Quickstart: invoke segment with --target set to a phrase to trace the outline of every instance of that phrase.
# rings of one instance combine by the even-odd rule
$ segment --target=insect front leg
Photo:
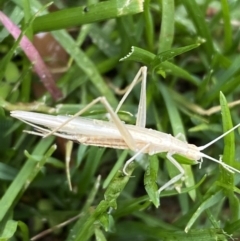
[[[185,173],[185,172],[181,165],[172,157],[173,153],[169,152],[167,154],[167,159],[179,170],[180,174],[179,174],[171,179],[171,180],[164,184],[158,191],[159,194],[164,190],[170,186],[175,183],[182,178],[182,177]]]

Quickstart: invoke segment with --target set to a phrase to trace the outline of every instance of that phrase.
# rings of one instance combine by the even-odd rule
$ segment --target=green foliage
[[[94,240],[152,240],[195,240],[227,240],[240,237],[240,202],[238,197],[240,176],[209,160],[204,160],[200,169],[195,161],[178,155],[173,155],[185,170],[185,176],[170,190],[164,190],[159,197],[158,189],[170,179],[178,174],[175,167],[167,160],[165,152],[152,156],[140,155],[135,162],[130,164],[127,169],[129,176],[125,176],[122,171],[124,163],[133,155],[133,151],[100,148],[74,144],[69,169],[65,168],[66,152],[64,139],[49,137],[45,139],[24,133],[24,129],[32,130],[28,126],[10,117],[9,110],[24,110],[63,115],[76,113],[92,100],[100,96],[105,96],[115,110],[121,98],[121,90],[130,84],[140,67],[145,64],[148,68],[147,99],[147,127],[175,135],[182,133],[184,139],[197,146],[205,145],[240,122],[238,107],[240,71],[239,43],[240,1],[202,1],[192,0],[180,1],[168,0],[156,1],[142,0],[80,1],[54,1],[57,11],[52,12],[38,0],[24,1],[12,0],[1,2],[1,9],[22,31],[33,43],[33,33],[48,31],[56,41],[50,40],[44,42],[42,34],[40,51],[50,45],[58,47],[42,57],[52,72],[56,73],[55,77],[57,85],[63,94],[62,98],[55,101],[32,71],[34,63],[30,63],[19,45],[22,35],[15,41],[3,26],[0,30],[0,154],[1,158],[0,163],[0,240],[9,240],[13,238],[24,240],[36,235],[49,235],[50,239],[74,241]],[[236,130],[203,151],[206,154],[218,160],[220,155],[223,162],[239,170],[240,140],[239,134]],[[139,98],[140,88],[136,85],[118,114],[123,121],[130,124],[135,124]],[[97,105],[83,115],[96,119],[106,119],[106,111],[101,105]],[[72,182],[73,192],[69,190],[66,169]],[[62,52],[57,56],[60,47]]]

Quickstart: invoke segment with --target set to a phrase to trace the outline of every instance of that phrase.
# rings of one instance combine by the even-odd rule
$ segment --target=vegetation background
[[[74,144],[73,148],[63,139],[52,137],[44,139],[21,132],[31,128],[10,116],[10,110],[24,110],[63,115],[75,113],[98,96],[106,96],[112,107],[116,107],[122,95],[121,90],[130,84],[140,67],[144,65],[148,67],[147,104],[147,127],[175,135],[183,133],[188,142],[200,146],[209,142],[240,121],[238,107],[240,95],[240,60],[239,51],[240,1],[184,0],[148,0],[72,1],[55,0],[50,6],[49,1],[25,0],[1,1],[0,21],[3,25],[0,30],[0,180],[0,240],[27,240],[31,239],[80,241],[87,240],[140,240],[185,240],[227,240],[240,237],[239,188],[240,175],[231,173],[217,164],[205,159],[200,168],[190,160],[179,156],[175,157],[185,169],[185,178],[172,189],[163,191],[159,197],[156,191],[178,172],[166,159],[166,153],[150,156],[144,155],[127,169],[132,176],[123,176],[122,165],[133,155],[131,151],[100,148]],[[239,169],[239,135],[232,133],[207,149],[204,153],[218,159],[220,154],[225,163]],[[140,86],[135,87],[118,115],[126,122],[134,125],[139,100]],[[90,118],[106,119],[106,112],[100,104],[84,114]],[[24,40],[23,34],[33,43],[41,57],[36,60],[36,50]],[[16,26],[23,31],[18,39]],[[11,24],[4,15],[17,25],[8,28]],[[69,188],[68,179],[72,182],[72,192]],[[229,112],[228,103],[232,103],[233,108]],[[51,75],[57,82],[51,82]],[[42,59],[45,63],[38,62]]]

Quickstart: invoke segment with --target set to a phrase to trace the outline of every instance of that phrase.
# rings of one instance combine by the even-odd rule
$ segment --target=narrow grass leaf
[[[30,184],[36,176],[41,169],[42,169],[43,165],[47,162],[47,160],[52,154],[56,149],[57,147],[54,143],[54,145],[50,147],[50,148],[46,153],[40,160],[41,161],[37,161],[36,160],[37,164],[28,177],[24,186],[24,189],[27,189]],[[34,156],[31,156],[25,149],[25,154],[28,158],[29,160],[34,161]]]
[[[83,226],[91,214],[92,213],[89,213],[90,208],[94,201],[99,190],[101,178],[102,177],[98,176],[93,187],[90,191],[84,206],[83,207],[80,213],[78,221],[75,224],[69,233],[67,238],[66,241],[75,241],[76,234],[80,232],[79,231]],[[92,230],[90,230],[89,233],[90,236],[92,234]]]
[[[109,1],[99,2],[95,4],[80,7],[72,8],[61,10],[41,16],[35,19],[33,25],[33,29],[35,33],[40,32],[45,32],[59,29],[63,29],[69,27],[97,22],[103,20],[107,20],[107,19],[120,17],[126,15],[130,15],[139,13],[143,11],[143,0],[128,1],[124,0],[117,0],[115,1]]]
[[[104,235],[102,231],[98,228],[95,228],[95,233],[96,241],[107,241],[107,240]]]
[[[199,217],[207,208],[211,207],[217,203],[223,198],[224,198],[224,195],[222,191],[216,191],[216,192],[210,195],[206,196],[199,206],[198,207],[188,222],[185,228],[185,232],[188,232],[194,223]]]
[[[156,55],[154,59],[151,63],[151,67],[154,69],[158,68],[162,63],[175,57],[191,50],[200,46],[201,43],[198,43],[187,46],[178,48],[173,48],[169,50],[167,50]]]
[[[232,217],[231,221],[235,221],[239,219],[239,214],[240,206],[238,198],[235,196],[234,191],[234,174],[230,172],[225,168],[222,166],[220,166],[220,173],[219,182],[225,185],[227,185],[227,189],[223,189],[226,194],[229,200],[230,208],[232,213]],[[231,166],[234,166],[235,158],[235,141],[234,132],[230,133],[224,137],[224,151],[223,156],[222,158],[223,162]],[[223,127],[224,132],[228,131],[229,130],[233,127],[232,123],[231,116],[227,101],[226,101],[225,97],[221,91],[220,93],[220,101],[222,113]]]
[[[196,86],[199,86],[200,82],[200,80],[183,68],[180,67],[171,62],[165,61],[166,62],[162,62],[160,66],[159,64],[157,71],[162,70],[163,70],[170,75],[180,78],[182,78],[188,81]],[[172,88],[171,91],[173,90]]]
[[[187,12],[196,28],[197,31],[197,35],[204,39],[206,42],[203,46],[203,47],[205,50],[206,55],[209,60],[211,59],[214,52],[213,41],[210,31],[205,20],[205,17],[199,6],[196,2],[196,0],[187,0],[183,2],[184,7],[186,8]]]
[[[120,169],[123,165],[126,160],[127,156],[129,152],[129,151],[126,150],[122,152],[114,166],[111,170],[107,177],[105,179],[103,183],[103,187],[104,189],[107,188],[113,178],[116,174],[119,169],[120,171]]]
[[[119,56],[121,52],[118,46],[109,38],[109,34],[108,34],[97,26],[98,25],[91,24],[91,25],[89,28],[89,35],[91,38],[93,42],[98,48],[100,50],[107,56],[109,57],[113,57],[117,58],[117,56]]]
[[[102,95],[106,97],[111,104],[117,104],[116,100],[112,92],[104,81],[102,77],[100,75],[94,64],[89,58],[80,48],[76,47],[76,44],[72,37],[66,32],[66,31],[63,30],[59,31],[52,32],[54,37],[60,44],[70,55],[75,61],[79,68],[87,75],[94,85]]]
[[[53,97],[53,98],[58,99],[63,96],[61,92],[57,87],[51,73],[50,72],[43,61],[40,55],[34,46],[28,38],[24,35],[28,28],[25,28],[23,32],[21,34],[21,31],[4,13],[0,11],[0,19],[5,28],[9,31],[14,38],[15,40],[19,39],[19,44],[23,50],[26,55],[33,65],[36,72],[46,88]],[[29,27],[32,21],[33,21],[34,17],[33,17],[30,22]]]
[[[144,64],[147,65],[153,61],[156,55],[148,51],[138,47],[134,46],[132,46],[131,49],[131,51],[125,56],[118,61],[129,61],[127,60],[139,62]]]
[[[237,231],[237,233],[240,229],[240,220],[236,220],[238,221],[232,222],[227,223],[226,228],[225,226],[225,231],[230,234],[231,234]]]
[[[75,241],[83,241],[87,240],[87,238],[93,234],[93,223],[95,223],[100,217],[100,216],[105,214],[110,207],[116,209],[117,205],[116,201],[118,197],[121,193],[125,186],[129,180],[132,173],[135,167],[135,166],[134,162],[128,166],[128,172],[129,176],[124,176],[119,172],[117,173],[109,185],[104,195],[104,200],[101,201],[94,211],[88,218],[82,227],[78,232],[75,237]]]
[[[0,221],[3,219],[6,214],[14,204],[17,200],[19,195],[26,189],[36,175],[40,170],[40,168],[37,168],[40,163],[39,162],[35,162],[30,159],[29,158],[18,174],[5,193],[0,201],[0,207],[1,205],[0,214]],[[44,154],[46,150],[50,146],[54,139],[54,137],[50,137],[50,138],[42,140],[38,144],[33,152],[33,155],[38,154]],[[52,153],[55,149],[54,147],[51,147],[47,153],[48,155],[44,156],[41,162],[42,166],[47,160],[47,159]]]
[[[167,59],[170,59],[174,57],[179,54],[173,53],[171,53],[171,50],[166,52],[166,57],[163,56],[162,61],[158,60],[156,55],[148,51],[141,48],[135,47],[137,46],[132,46],[131,51],[124,57],[119,60],[122,61],[134,61],[139,62],[151,68],[152,66],[153,61],[156,60],[156,64],[160,64],[157,67],[157,71],[161,71],[161,70],[179,78],[183,78],[194,84],[198,86],[200,82],[198,79],[189,73],[184,69],[172,63],[167,61]],[[199,46],[200,45],[196,44],[195,47]],[[187,51],[191,50],[191,46],[190,49],[185,50]],[[165,53],[162,53],[158,55],[161,56],[161,54],[165,54]],[[161,62],[161,64],[158,63]]]
[[[230,92],[236,89],[236,85],[237,87],[239,85],[240,77],[239,73],[240,56],[237,56],[231,61],[231,65],[227,69],[223,71],[223,70],[216,73],[217,82],[213,87],[211,90],[211,92],[206,95],[205,101],[206,103],[210,103],[219,96],[219,92],[221,91],[225,93]]]
[[[145,0],[144,3],[144,15],[145,23],[146,39],[149,51],[153,51],[154,47],[154,31],[153,16],[151,15],[150,8],[150,0]]]
[[[162,11],[161,28],[160,35],[158,43],[158,53],[160,53],[162,52],[170,49],[172,45],[174,37],[174,30],[175,22],[171,20],[174,15],[175,8],[174,5],[174,0],[162,0],[161,3]]]
[[[117,218],[123,216],[129,215],[138,211],[142,211],[149,207],[150,203],[148,194],[144,196],[142,196],[142,197],[124,201],[120,204],[119,205],[118,209],[115,211],[114,216],[115,217]],[[192,190],[197,189],[200,185],[204,184],[203,183],[206,179],[207,175],[206,175],[195,185],[190,187],[184,188],[181,189],[181,194],[187,193],[191,191]],[[163,190],[165,191],[161,192],[160,196],[163,197],[175,196],[179,194],[180,193],[174,190]],[[167,224],[165,227],[165,229],[167,225],[168,226]],[[160,220],[157,221],[160,222]]]
[[[17,6],[16,5],[8,17],[12,20],[13,20],[14,24],[18,25],[24,16],[24,14],[21,8]],[[0,32],[0,42],[2,42],[9,34],[9,33],[4,27]]]
[[[222,159],[224,163],[225,163],[230,166],[234,166],[235,156],[235,141],[234,132],[232,132],[230,133],[224,137],[224,150]],[[226,132],[232,128],[233,126],[231,118],[230,110],[229,109],[228,104],[225,97],[221,91],[220,93],[220,101],[222,117],[223,125],[223,132]],[[221,169],[224,171],[224,170],[228,172],[225,168]],[[224,184],[226,180],[222,180],[223,182]]]
[[[138,230],[138,235],[144,238],[144,240],[160,240],[167,241],[171,240],[182,241],[191,241],[195,240],[202,241],[227,241],[227,239],[228,235],[221,229],[210,228],[204,229],[198,229],[190,230],[188,234],[183,231],[175,230],[167,230],[161,229],[158,227],[150,226],[142,222],[136,222],[138,221],[131,222],[127,221],[119,225],[118,234],[121,238],[122,240],[133,239],[136,237],[135,230]],[[125,231],[128,230],[128,232]]]
[[[231,19],[230,15],[229,2],[226,0],[221,0],[222,10],[223,21],[224,27],[224,47],[225,51],[229,51],[231,49],[232,45],[232,38],[233,40],[232,34],[232,30]]]
[[[17,174],[17,170],[9,165],[8,165],[4,163],[0,163],[0,179],[3,180],[10,180],[14,179],[14,178]]]
[[[23,241],[29,241],[29,231],[28,226],[24,223],[20,221],[18,221],[18,226],[21,231],[21,236]]]
[[[88,150],[88,155],[85,164],[83,171],[82,169],[82,174],[80,178],[78,186],[79,186],[79,195],[84,194],[89,188],[92,182],[91,181],[93,178],[97,169],[101,162],[101,160],[105,150],[104,148],[99,149],[98,147],[90,147]]]
[[[180,114],[174,101],[171,94],[169,93],[168,88],[162,83],[158,85],[158,89],[161,93],[163,97],[168,112],[169,118],[173,132],[173,135],[176,136],[180,134],[184,136],[185,136],[185,132],[181,118]]]
[[[157,181],[158,172],[159,166],[159,161],[157,157],[155,156],[153,156],[149,158],[150,160],[144,175],[144,182],[145,188],[149,196],[150,201],[154,204],[156,208],[158,208],[160,204],[158,191],[158,187],[156,183]]]
[[[130,215],[139,211],[142,211],[149,207],[151,204],[150,200],[149,202],[149,197],[150,196],[146,195],[139,198],[133,198],[130,200],[126,199],[119,203],[118,208],[114,213],[114,217],[115,219],[126,216],[126,215]]]
[[[8,220],[4,226],[1,226],[0,231],[0,241],[7,241],[13,237],[16,231],[18,226],[18,222],[13,220]]]

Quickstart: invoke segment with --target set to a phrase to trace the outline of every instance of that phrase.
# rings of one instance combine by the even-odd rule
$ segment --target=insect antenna
[[[238,124],[229,130],[218,137],[210,142],[202,146],[201,146],[197,148],[201,151],[205,149],[213,144],[227,135],[239,127],[240,127],[240,123]]]
[[[198,147],[199,151],[201,151],[205,149],[213,144],[227,135],[239,127],[240,127],[240,123],[238,124],[229,130],[218,137],[212,141],[202,146]],[[234,172],[240,173],[240,170],[237,170],[237,169],[226,164],[220,160],[218,160],[207,155],[201,152],[201,156],[205,158],[213,161],[221,165],[228,170],[233,173]]]
[[[201,153],[201,157],[203,157],[210,160],[215,162],[221,165],[228,170],[233,173],[240,173],[240,170],[237,169],[221,161],[221,159],[219,160],[216,159],[211,157],[212,156],[209,156],[203,153]]]

